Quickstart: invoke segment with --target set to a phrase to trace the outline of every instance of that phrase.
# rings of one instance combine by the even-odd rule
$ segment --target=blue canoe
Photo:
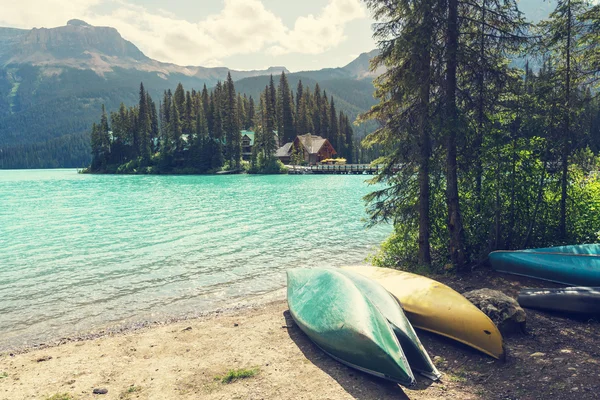
[[[600,244],[563,246],[515,251],[497,251],[490,253],[489,258],[493,269],[497,271],[576,286],[600,286]]]

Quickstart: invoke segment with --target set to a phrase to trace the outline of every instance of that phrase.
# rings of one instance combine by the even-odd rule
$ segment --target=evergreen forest
[[[484,262],[490,251],[498,249],[517,249],[564,244],[594,243],[600,239],[600,178],[598,174],[600,145],[598,83],[600,76],[600,6],[583,0],[559,0],[548,18],[534,25],[525,21],[516,0],[400,0],[396,1],[364,0],[377,21],[373,30],[381,53],[372,61],[372,68],[385,67],[385,72],[375,80],[377,104],[359,118],[378,122],[381,126],[362,141],[365,146],[380,146],[383,155],[376,161],[386,167],[373,181],[386,184],[367,197],[371,223],[392,222],[395,230],[374,260],[378,265],[419,269],[467,271]]]
[[[102,173],[179,174],[213,173],[221,171],[246,171],[252,173],[285,173],[285,166],[274,156],[278,147],[295,139],[297,135],[309,133],[328,139],[337,151],[338,155],[351,162],[357,157],[367,157],[370,153],[354,150],[358,143],[353,137],[352,122],[345,113],[337,111],[334,98],[329,96],[316,83],[313,89],[299,81],[295,91],[290,87],[286,74],[282,73],[277,84],[272,76],[257,100],[237,92],[230,73],[225,82],[219,82],[211,92],[205,87],[200,91],[186,91],[181,83],[174,91],[167,90],[157,105],[141,82],[138,105],[128,108],[122,102],[118,111],[107,113],[103,105],[100,121],[92,125],[91,138],[92,163],[86,172]],[[245,162],[242,158],[242,131],[255,131],[251,156]]]

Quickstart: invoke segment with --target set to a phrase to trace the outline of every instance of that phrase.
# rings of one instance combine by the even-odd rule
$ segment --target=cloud
[[[117,28],[123,37],[137,45],[148,56],[164,61],[187,65],[213,65],[230,56],[260,53],[279,55],[294,53],[305,54],[320,54],[342,43],[346,38],[344,31],[348,22],[368,16],[360,0],[329,0],[326,6],[316,15],[299,16],[292,27],[285,26],[281,18],[266,8],[261,0],[226,0],[220,12],[210,15],[197,22],[191,22],[178,17],[164,8],[155,10],[129,3],[125,0],[22,0],[17,5],[2,6],[3,11],[0,15],[0,24],[20,27],[61,26],[70,18],[80,18],[93,25],[111,26]],[[0,3],[7,2],[12,0],[0,0]]]

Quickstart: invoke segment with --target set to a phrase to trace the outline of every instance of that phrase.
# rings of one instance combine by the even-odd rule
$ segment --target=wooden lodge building
[[[308,133],[308,134],[297,136],[293,142],[287,143],[278,149],[276,153],[276,157],[285,164],[289,164],[291,160],[294,150],[301,154],[307,164],[312,165],[319,163],[323,160],[332,158],[337,153],[336,151],[328,140],[318,136]]]
[[[325,159],[333,158],[337,153],[329,141],[319,136],[309,134],[297,136],[293,142],[286,143],[276,151],[276,157],[285,164],[289,164],[295,149],[297,153],[301,154],[307,164],[314,165]],[[255,142],[255,132],[251,131],[241,130],[241,136],[242,158],[245,160],[250,160],[252,154],[252,150]]]

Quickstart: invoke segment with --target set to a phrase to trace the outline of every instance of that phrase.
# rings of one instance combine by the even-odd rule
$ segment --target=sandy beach
[[[441,381],[434,383],[417,375],[419,386],[409,389],[354,371],[331,359],[310,342],[290,318],[285,301],[278,300],[267,304],[212,313],[196,319],[153,326],[85,340],[73,340],[61,345],[0,355],[0,399],[81,399],[397,399],[490,399],[595,398],[600,390],[599,325],[597,321],[576,321],[528,311],[528,334],[506,338],[505,343],[509,356],[506,362],[498,361],[463,346],[429,333],[420,332],[421,339],[443,374]],[[522,284],[519,280],[495,276],[487,281],[487,286],[503,287],[512,296]],[[217,380],[231,369],[255,369],[255,376],[227,383]],[[481,277],[473,276],[470,281],[456,280],[448,283],[456,288],[469,287]],[[107,394],[93,394],[94,389],[107,389]]]

